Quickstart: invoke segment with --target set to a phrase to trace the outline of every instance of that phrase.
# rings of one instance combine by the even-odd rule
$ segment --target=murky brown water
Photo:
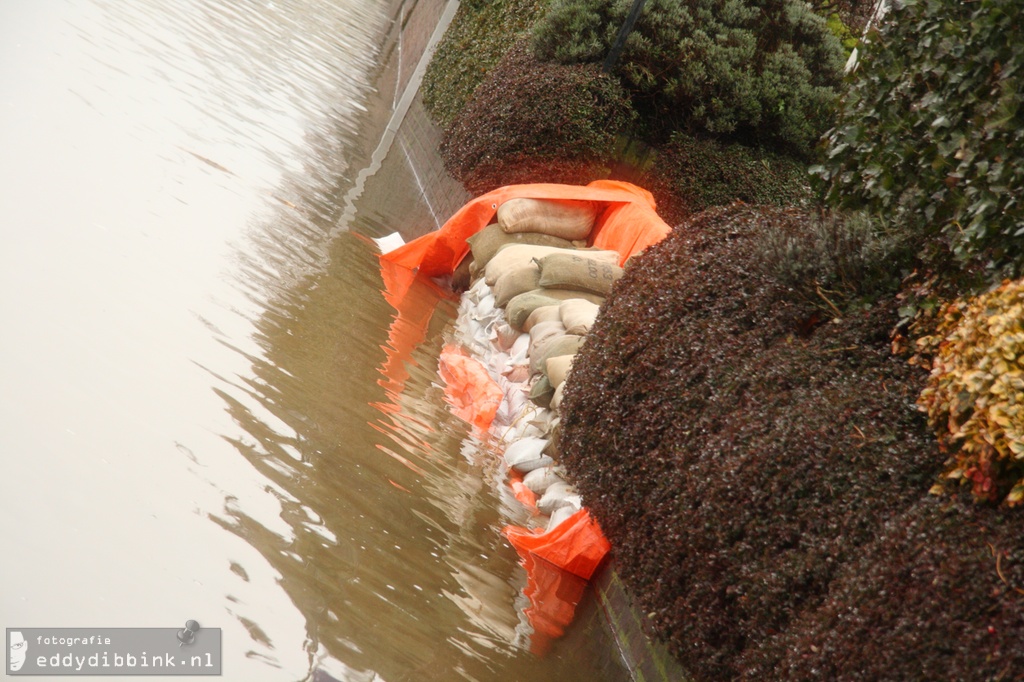
[[[0,387],[0,515],[5,533],[0,558],[0,627],[180,627],[188,618],[223,630],[225,679],[478,680],[623,679],[625,675],[593,605],[584,601],[572,630],[542,658],[527,652],[521,593],[525,577],[499,531],[517,512],[505,502],[492,459],[445,408],[437,384],[437,357],[456,307],[423,285],[409,294],[420,301],[427,338],[403,363],[388,343],[396,311],[385,300],[372,244],[358,236],[408,228],[389,224],[387,212],[368,211],[338,225],[358,172],[366,165],[380,129],[381,106],[396,99],[380,88],[381,39],[396,11],[390,0],[0,0]],[[401,206],[417,187],[389,187]],[[419,218],[428,228],[438,218],[425,209]]]

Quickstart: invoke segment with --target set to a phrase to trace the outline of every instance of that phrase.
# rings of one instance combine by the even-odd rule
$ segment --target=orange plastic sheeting
[[[531,490],[520,480],[513,480],[509,483],[517,500],[532,511],[537,512],[537,495]]]
[[[441,228],[381,256],[385,260],[431,277],[451,274],[470,250],[466,239],[490,223],[500,205],[509,199],[520,198],[597,201],[609,204],[598,220],[590,240],[594,246],[618,251],[622,256],[621,262],[638,251],[664,238],[671,230],[656,212],[654,199],[650,192],[630,183],[610,180],[598,180],[583,186],[541,183],[505,186],[471,200],[452,216]]]
[[[509,541],[521,556],[531,553],[547,561],[584,579],[589,579],[609,550],[610,544],[603,534],[597,522],[590,517],[588,509],[583,508],[550,531],[532,531],[516,526],[506,526],[503,531]]]
[[[445,383],[445,396],[455,415],[485,431],[490,427],[503,397],[500,387],[492,380],[484,366],[478,361],[467,356],[463,350],[455,346],[445,346],[440,355],[439,372]]]
[[[573,621],[576,607],[581,600],[587,584],[586,580],[532,555],[526,554],[522,562],[527,574],[527,584],[523,592],[531,604],[523,611],[534,631],[531,637],[531,653],[541,656],[547,653],[553,640],[562,636],[566,627]]]

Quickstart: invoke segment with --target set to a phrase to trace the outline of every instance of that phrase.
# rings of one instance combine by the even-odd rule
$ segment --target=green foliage
[[[1024,112],[1021,108],[1024,72],[1024,29],[1018,0],[908,0],[904,10],[895,10],[887,27],[863,46],[856,77],[844,98],[837,126],[826,135],[826,161],[813,172],[823,180],[827,198],[832,204],[866,208],[899,226],[933,252],[950,251],[961,264],[988,263],[993,267],[1019,272],[1024,260],[1024,203],[1020,202],[1024,181]]]
[[[674,133],[669,143],[660,148],[650,173],[657,176],[678,201],[690,212],[698,212],[714,206],[726,205],[737,200],[750,204],[763,204],[784,205],[801,203],[811,198],[806,165],[795,159],[763,149],[705,138],[697,138],[681,133]]]
[[[662,127],[770,143],[805,152],[828,126],[843,68],[843,48],[822,19],[800,0],[766,0],[756,3],[745,0],[649,0],[614,69],[633,96],[635,104]],[[602,62],[609,50],[632,4],[631,0],[557,0],[533,30],[534,49],[540,58],[565,63]]]
[[[539,64],[523,41],[514,46],[478,87],[473,97],[447,132],[440,149],[446,167],[455,178],[464,181],[479,167],[505,163],[525,157],[600,160],[612,159],[616,150],[616,136],[627,131],[635,114],[617,80],[604,74],[594,65]]]
[[[843,214],[827,213],[820,215],[809,215],[805,220],[792,222],[781,229],[765,230],[757,235],[756,261],[760,269],[791,290],[794,295],[823,309],[830,317],[838,311],[833,306],[843,307],[855,300],[873,297],[885,292],[895,291],[899,284],[899,269],[897,265],[901,249],[897,236],[883,234],[866,213]]]
[[[925,410],[944,450],[952,454],[951,467],[946,476],[970,485],[976,499],[986,501],[1004,500],[1011,506],[1024,502],[1024,341],[1024,280],[1005,282],[994,290],[973,298],[955,300],[942,311],[935,335],[924,337],[917,342],[920,349],[934,354],[929,385],[921,394],[919,405]]]
[[[827,16],[827,25],[830,31],[838,38],[848,54],[858,45],[858,39],[850,30],[838,13],[833,13]]]
[[[549,0],[472,0],[462,2],[453,20],[427,68],[421,90],[425,107],[435,121],[443,128],[452,123],[469,100],[474,90],[521,34],[528,29],[548,4]]]

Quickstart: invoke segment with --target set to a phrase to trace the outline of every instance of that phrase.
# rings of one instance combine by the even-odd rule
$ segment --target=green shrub
[[[451,25],[446,32],[426,70],[421,90],[425,107],[435,122],[443,128],[449,126],[457,117],[477,87],[524,31],[528,30],[548,4],[549,0],[473,0],[462,2]]]
[[[659,149],[649,173],[663,177],[669,189],[689,211],[695,213],[714,206],[726,205],[737,200],[750,204],[786,205],[803,203],[811,197],[807,166],[799,160],[763,149],[706,138],[697,138],[681,133],[674,133],[669,143]]]
[[[741,140],[768,142],[806,152],[828,126],[843,66],[843,48],[822,19],[800,0],[766,0],[756,3],[745,0],[649,0],[614,69],[633,96],[635,104],[662,128],[680,127],[688,132],[730,136]],[[540,59],[570,63],[603,62],[632,4],[631,0],[557,0],[533,30],[533,46]]]
[[[969,485],[978,500],[993,501],[1003,499],[1011,506],[1024,502],[1024,279],[1004,283],[994,290],[973,298],[955,300],[942,311],[936,334],[918,340],[919,348],[934,355],[928,387],[922,392],[919,404],[925,410],[944,450],[952,454],[951,467],[946,475]]]
[[[865,213],[840,214],[827,213],[818,215],[808,214],[806,219],[789,223],[780,229],[764,230],[756,238],[756,262],[761,270],[791,290],[794,295],[819,307],[830,317],[852,301],[896,290],[900,281],[898,265],[901,245],[895,236],[883,234]]]
[[[892,12],[890,24],[863,47],[855,80],[844,97],[838,123],[826,136],[827,160],[813,172],[823,180],[828,199],[832,204],[865,208],[902,227],[934,251],[949,250],[964,264],[974,261],[1017,272],[1024,263],[1024,201],[1024,111],[1021,106],[1024,83],[1024,28],[1018,0],[906,0],[906,8]]]
[[[473,97],[447,132],[441,146],[441,153],[447,169],[457,180],[464,181],[479,166],[493,166],[522,157],[554,158],[601,161],[615,156],[617,136],[627,131],[634,116],[630,103],[617,80],[604,74],[594,65],[565,65],[538,63],[523,41],[514,46],[478,87]]]

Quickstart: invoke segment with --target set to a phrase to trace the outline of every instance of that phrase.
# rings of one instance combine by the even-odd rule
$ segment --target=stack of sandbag
[[[561,396],[574,358],[583,345],[605,297],[623,273],[618,252],[584,247],[598,212],[592,202],[549,202],[514,198],[498,208],[498,221],[469,238],[471,252],[463,266],[470,283],[461,300],[456,328],[459,341],[485,364],[504,395],[490,431],[504,447],[503,458],[520,491],[530,491],[516,498],[534,503],[538,511],[547,517],[546,528],[552,528],[581,508],[580,496],[565,479],[556,451]]]

